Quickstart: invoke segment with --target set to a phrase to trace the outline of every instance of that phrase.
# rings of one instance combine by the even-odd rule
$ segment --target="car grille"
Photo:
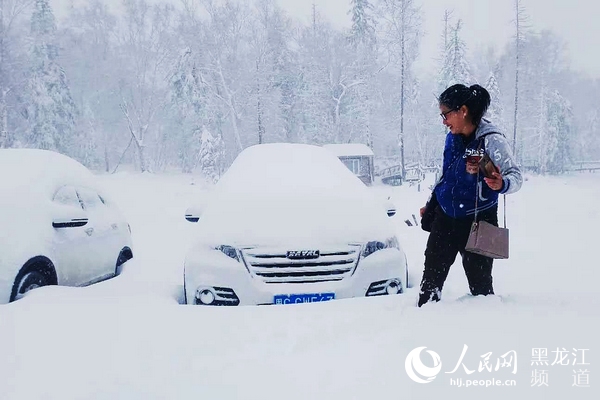
[[[267,283],[305,283],[335,281],[339,281],[351,275],[356,267],[359,257],[361,245],[352,245],[339,248],[321,248],[319,257],[311,259],[290,259],[286,257],[286,250],[279,250],[255,248],[242,250],[242,256],[251,274]]]

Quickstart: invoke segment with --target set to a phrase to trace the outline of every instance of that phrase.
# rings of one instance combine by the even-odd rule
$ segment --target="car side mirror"
[[[198,222],[202,214],[202,207],[198,205],[194,206],[192,206],[187,209],[185,213],[185,218],[187,221],[195,223]]]
[[[52,225],[55,228],[72,228],[85,226],[88,222],[88,219],[84,211],[80,208],[69,206],[58,206],[55,211],[53,220]]]
[[[392,201],[388,200],[385,203],[385,207],[388,217],[393,217],[396,213],[396,207]]]

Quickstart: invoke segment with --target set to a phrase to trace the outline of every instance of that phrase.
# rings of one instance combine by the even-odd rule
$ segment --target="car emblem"
[[[314,259],[319,258],[320,254],[319,250],[301,250],[297,251],[295,250],[293,251],[287,251],[286,256],[286,258],[291,259]]]

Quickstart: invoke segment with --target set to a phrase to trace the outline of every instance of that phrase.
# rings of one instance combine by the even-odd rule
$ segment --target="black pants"
[[[419,307],[430,301],[440,301],[441,292],[451,266],[454,262],[458,253],[462,255],[462,260],[469,286],[472,295],[485,295],[494,294],[492,282],[492,269],[493,259],[465,251],[465,247],[473,220],[473,216],[457,219],[447,216],[438,205],[436,214],[428,240],[425,252],[425,264],[418,303]],[[497,207],[478,213],[477,220],[483,220],[497,226]]]

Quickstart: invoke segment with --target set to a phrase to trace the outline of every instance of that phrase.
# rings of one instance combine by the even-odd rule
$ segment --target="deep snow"
[[[185,209],[211,188],[191,175],[119,173],[100,177],[128,219],[133,231],[135,259],[127,263],[122,276],[87,288],[43,288],[32,292],[18,302],[0,306],[0,399],[172,399],[204,397],[226,399],[367,399],[505,398],[596,399],[600,397],[597,353],[600,316],[598,244],[600,173],[555,177],[528,177],[521,191],[508,197],[507,214],[511,237],[511,259],[495,262],[494,277],[497,296],[470,298],[460,262],[453,265],[440,303],[415,308],[427,233],[402,222],[421,207],[428,195],[426,188],[376,186],[371,189],[384,199],[389,195],[398,207],[397,231],[407,255],[414,287],[404,295],[300,305],[226,308],[211,308],[180,305],[183,257],[193,241],[193,227],[183,217]],[[404,360],[413,349],[423,346],[440,354],[441,371],[431,383],[420,384],[408,379]],[[515,387],[456,387],[449,381],[461,379],[515,381]],[[486,356],[492,366],[511,350],[517,356],[517,373],[509,365],[496,371],[477,371]],[[547,349],[547,365],[532,365],[534,349]],[[474,373],[468,375],[462,367],[452,373],[466,344],[468,348],[462,364]],[[423,362],[432,367],[432,361],[423,354]],[[589,383],[589,387],[575,387],[573,383]]]

